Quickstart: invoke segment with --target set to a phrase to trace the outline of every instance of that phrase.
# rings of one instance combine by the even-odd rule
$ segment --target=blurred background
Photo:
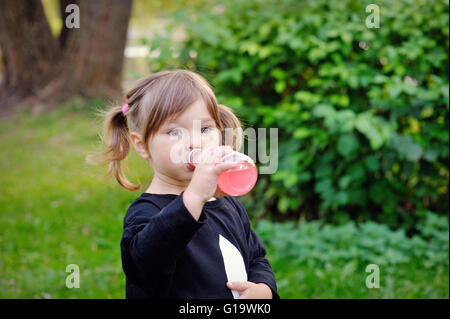
[[[265,244],[281,298],[449,298],[449,55],[449,1],[402,0],[398,1],[259,0],[125,1],[5,0],[0,1],[0,143],[1,151],[0,236],[0,298],[125,298],[125,278],[121,267],[120,248],[123,218],[129,205],[151,182],[152,171],[133,149],[125,162],[130,181],[143,184],[141,191],[126,192],[116,181],[105,177],[106,169],[85,163],[86,153],[100,150],[101,121],[94,113],[115,103],[123,103],[123,94],[136,79],[164,69],[186,68],[200,73],[213,84],[218,100],[234,109],[246,127],[278,127],[279,163],[276,174],[260,175],[256,187],[240,200],[245,206],[255,230]],[[80,270],[80,288],[66,288],[66,265],[77,264]],[[371,264],[379,266],[379,288],[368,288],[366,267]],[[65,9],[71,2],[79,6],[80,28],[68,28],[64,21],[77,22]],[[379,28],[367,27],[375,18],[379,14]],[[365,10],[372,2],[379,10]]]

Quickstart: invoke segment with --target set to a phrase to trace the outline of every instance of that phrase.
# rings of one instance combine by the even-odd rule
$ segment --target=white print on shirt
[[[226,238],[219,234],[219,245],[223,258],[228,282],[239,281],[247,281],[247,274],[243,258],[239,250],[229,241]],[[239,299],[239,293],[233,289],[232,292],[234,299]]]

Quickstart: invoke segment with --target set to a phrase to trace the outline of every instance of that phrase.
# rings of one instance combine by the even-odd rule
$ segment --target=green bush
[[[300,264],[304,263],[320,266],[340,260],[345,261],[357,260],[364,264],[374,263],[380,266],[391,266],[399,264],[418,263],[424,268],[431,268],[439,266],[449,267],[449,238],[448,219],[444,216],[429,213],[423,222],[418,225],[421,232],[411,237],[407,237],[404,229],[392,230],[386,225],[372,222],[367,222],[357,225],[352,221],[337,226],[323,223],[319,221],[314,221],[302,223],[297,228],[292,221],[281,223],[275,223],[265,220],[260,221],[256,230],[263,241],[274,250],[277,259],[283,259]]]
[[[277,127],[279,134],[279,165],[276,174],[262,175],[254,190],[244,198],[251,214],[256,217],[267,213],[289,217],[321,218],[334,222],[374,220],[396,227],[401,226],[409,230],[430,210],[440,214],[448,212],[449,81],[448,76],[449,21],[448,2],[419,0],[380,1],[380,28],[369,29],[365,24],[367,1],[336,1],[318,0],[298,1],[232,0],[223,5],[205,5],[202,11],[181,11],[174,15],[174,23],[171,27],[183,25],[187,35],[185,40],[176,43],[165,36],[157,36],[149,45],[160,50],[159,58],[148,60],[154,70],[176,67],[185,67],[197,70],[212,82],[221,102],[234,108],[249,127]]]
[[[302,223],[297,227],[294,222],[274,223],[262,219],[255,229],[266,246],[268,258],[276,275],[281,295],[286,298],[448,298],[449,254],[449,234],[448,217],[427,213],[423,221],[418,225],[419,233],[409,238],[402,229],[394,231],[385,225],[372,222],[367,222],[357,225],[352,221],[339,226],[325,225],[318,221]],[[379,267],[380,279],[380,289],[367,289],[365,282],[367,276],[366,267],[371,264],[375,264]]]

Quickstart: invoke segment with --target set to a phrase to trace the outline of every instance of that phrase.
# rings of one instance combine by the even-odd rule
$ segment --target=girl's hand
[[[217,178],[223,171],[234,168],[236,168],[241,164],[231,162],[221,163],[221,158],[234,150],[229,146],[209,146],[202,150],[199,157],[200,161],[196,166],[190,183],[183,194],[183,200],[186,206],[196,220],[200,215],[203,206],[212,196],[221,197],[226,195],[217,188]]]
[[[273,299],[271,288],[267,284],[263,283],[255,283],[247,281],[243,282],[227,282],[227,286],[230,290],[234,290],[238,291],[239,295],[239,299]]]
[[[201,201],[205,202],[215,195],[219,195],[218,197],[224,196],[224,194],[217,191],[217,179],[220,173],[226,170],[240,166],[236,163],[220,163],[222,157],[232,152],[232,148],[229,146],[210,146],[202,150],[199,155],[200,162],[197,163],[190,183],[185,192],[193,192]]]

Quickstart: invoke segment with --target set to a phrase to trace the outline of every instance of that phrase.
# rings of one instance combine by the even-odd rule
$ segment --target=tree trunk
[[[2,51],[3,69],[3,78],[0,90],[0,95],[1,107],[17,104],[21,99],[34,93],[36,88],[42,87],[48,80],[47,75],[52,67],[53,62],[59,58],[60,52],[58,44],[52,35],[45,16],[41,2],[36,0],[24,1],[5,0],[0,2],[0,47]]]
[[[128,24],[131,12],[132,0],[116,0],[74,1],[60,0],[62,20],[64,26],[66,17],[65,8],[68,3],[78,3],[80,11],[80,28],[69,29],[63,26],[59,39],[52,37],[40,0],[19,1],[11,0],[0,0],[0,47],[2,51],[4,69],[2,82],[0,86],[0,114],[9,115],[12,109],[19,106],[32,107],[34,113],[52,109],[72,96],[77,95],[85,97],[101,96],[115,100],[120,99],[122,95],[121,86],[121,77]]]

